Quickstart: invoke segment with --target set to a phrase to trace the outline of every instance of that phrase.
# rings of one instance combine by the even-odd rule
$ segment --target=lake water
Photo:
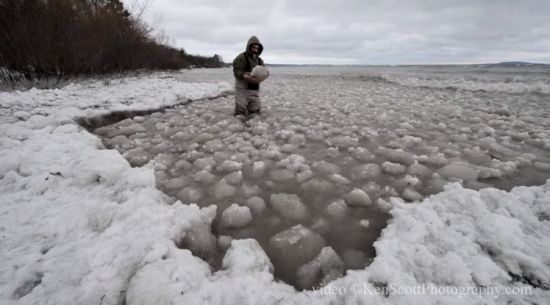
[[[211,100],[200,101],[144,116],[136,116],[95,130],[107,148],[117,149],[135,166],[147,165],[154,168],[158,187],[176,200],[206,206],[213,204],[218,207],[212,230],[217,237],[216,251],[211,262],[216,265],[231,238],[255,238],[267,252],[275,266],[275,275],[299,288],[311,288],[341,275],[344,270],[364,268],[376,254],[372,246],[390,217],[391,198],[398,198],[411,204],[440,191],[448,181],[458,181],[468,188],[496,187],[507,190],[518,185],[539,185],[550,177],[550,69],[545,66],[515,67],[485,66],[340,67],[336,66],[270,67],[271,75],[261,87],[262,115],[244,121],[233,117],[234,97],[230,95]],[[171,77],[187,82],[233,82],[231,69],[199,69],[175,73]],[[317,255],[322,247],[331,247],[333,251],[329,256]]]

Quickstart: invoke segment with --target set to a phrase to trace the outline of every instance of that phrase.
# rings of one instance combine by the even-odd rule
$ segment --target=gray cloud
[[[257,35],[265,46],[263,57],[268,63],[399,64],[479,63],[512,60],[534,61],[550,63],[550,0],[503,1],[450,1],[440,0],[406,1],[388,0],[384,1],[334,0],[233,1],[211,0],[198,1],[182,0],[157,0],[150,5],[146,20],[157,24],[157,29],[162,29],[173,41],[174,46],[185,48],[188,52],[207,55],[220,54],[228,62],[242,51],[249,36]]]

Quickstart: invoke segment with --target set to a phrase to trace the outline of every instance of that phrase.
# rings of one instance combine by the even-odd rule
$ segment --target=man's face
[[[259,54],[259,45],[255,44],[252,44],[250,48],[251,53],[256,55]]]

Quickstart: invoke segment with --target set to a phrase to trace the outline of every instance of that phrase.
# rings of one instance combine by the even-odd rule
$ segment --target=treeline
[[[119,0],[0,0],[0,79],[9,80],[47,78],[65,78],[73,76],[119,73],[131,70],[150,69],[179,69],[192,66],[199,67],[217,67],[224,64],[219,56],[207,57],[189,55],[182,49],[177,49],[160,43],[151,37],[150,29],[139,18],[133,17]]]
[[[208,57],[197,55],[193,55],[187,54],[184,49],[178,50],[178,55],[185,60],[188,65],[192,67],[201,67],[212,68],[226,66],[222,59],[221,55],[215,55],[212,57]]]

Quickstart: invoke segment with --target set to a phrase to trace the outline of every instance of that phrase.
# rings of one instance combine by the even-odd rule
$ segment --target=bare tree
[[[50,78],[61,79],[78,75],[91,75],[101,73],[109,73],[140,69],[180,69],[191,65],[209,67],[219,66],[222,61],[220,56],[211,57],[193,56],[169,46],[170,38],[162,31],[153,38],[152,29],[143,20],[144,12],[151,1],[145,0],[133,7],[135,15],[126,9],[120,0],[0,0],[0,79],[7,80]]]

